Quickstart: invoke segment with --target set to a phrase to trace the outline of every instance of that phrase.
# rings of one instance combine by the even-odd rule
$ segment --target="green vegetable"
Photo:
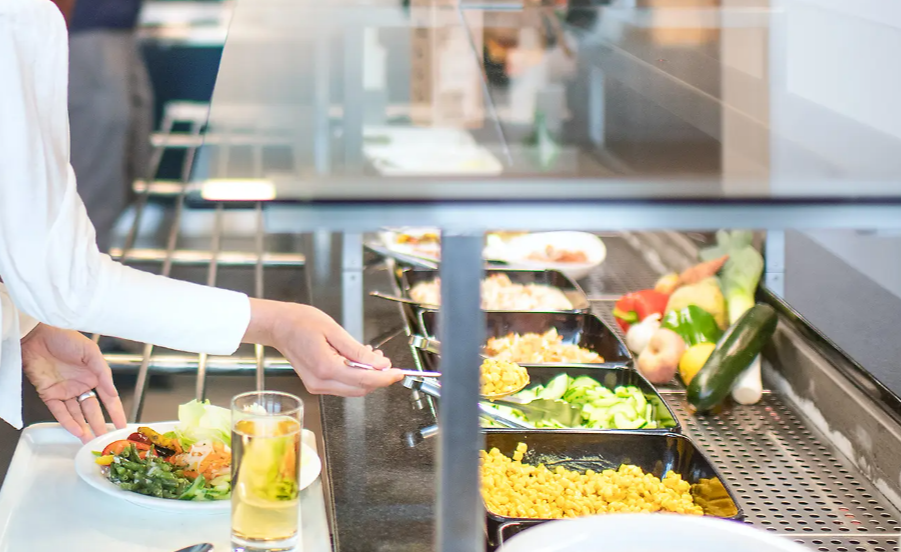
[[[776,312],[772,307],[762,304],[757,304],[747,311],[736,323],[731,326],[719,341],[716,348],[696,376],[692,379],[687,391],[687,400],[701,412],[708,411],[722,402],[729,393],[734,383],[760,352],[775,331],[778,321]]]
[[[672,330],[681,336],[688,346],[707,342],[716,343],[722,334],[713,316],[709,313],[696,305],[690,305],[680,310],[669,312],[663,320],[662,327]]]
[[[611,390],[589,376],[581,376],[574,379],[565,374],[560,374],[550,381],[546,386],[538,385],[517,393],[514,397],[528,399],[559,399],[582,408],[582,421],[578,428],[601,429],[652,429],[660,427],[672,427],[676,425],[665,404],[654,395],[645,396],[639,388],[632,386],[621,386]],[[506,415],[527,423],[527,418],[519,411],[508,406],[495,405],[491,406]],[[566,428],[558,420],[546,419],[533,425],[537,428]]]
[[[142,460],[135,447],[131,446],[115,457],[109,469],[109,475],[110,481],[117,485],[123,490],[160,498],[177,499],[190,487],[197,484],[196,479],[193,483],[180,472],[173,473],[169,464],[164,460],[150,453]],[[202,481],[198,484],[203,485]]]
[[[744,313],[754,305],[756,291],[764,269],[764,261],[761,255],[752,245],[753,232],[740,230],[729,232],[722,230],[717,232],[717,246],[705,249],[700,254],[701,259],[705,261],[728,255],[729,258],[720,272],[720,283],[727,305],[729,322],[734,324]]]
[[[566,392],[569,384],[569,377],[565,374],[560,374],[548,383],[548,384],[541,392],[537,393],[537,398],[541,399],[554,400],[561,399]]]
[[[174,431],[186,449],[198,441],[209,440],[217,440],[231,447],[231,412],[227,409],[211,405],[208,400],[202,403],[195,400],[179,406],[178,413],[179,422]]]
[[[671,312],[678,311],[693,305],[699,307],[713,316],[719,328],[726,329],[729,325],[726,309],[726,302],[719,284],[715,277],[709,277],[695,284],[680,287],[671,295],[664,314],[664,318],[668,317]]]

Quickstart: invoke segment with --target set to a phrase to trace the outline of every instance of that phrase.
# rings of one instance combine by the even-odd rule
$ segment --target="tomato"
[[[144,435],[138,432],[134,432],[126,440],[138,443],[143,443],[148,445],[152,444],[150,440]]]
[[[119,440],[113,442],[106,446],[102,452],[102,456],[113,455],[119,455],[130,446],[134,446],[139,452],[139,457],[143,459],[150,448],[150,446],[144,443],[136,442],[128,440]]]

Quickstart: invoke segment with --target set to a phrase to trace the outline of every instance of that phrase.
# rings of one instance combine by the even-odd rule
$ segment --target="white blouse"
[[[76,178],[69,162],[69,134],[67,104],[68,70],[67,33],[62,15],[50,0],[0,0],[0,276],[7,289],[0,292],[3,335],[0,344],[0,416],[14,426],[21,428],[21,359],[20,338],[39,321],[50,325],[128,339],[193,352],[226,355],[235,352],[250,322],[250,303],[245,294],[173,280],[125,267],[98,251],[93,227],[76,190]]]

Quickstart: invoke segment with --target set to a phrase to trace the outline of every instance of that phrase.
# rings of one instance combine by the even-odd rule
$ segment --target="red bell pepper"
[[[626,332],[632,324],[639,323],[652,314],[664,314],[669,299],[669,295],[650,289],[627,294],[619,299],[615,305],[613,313],[622,331]]]

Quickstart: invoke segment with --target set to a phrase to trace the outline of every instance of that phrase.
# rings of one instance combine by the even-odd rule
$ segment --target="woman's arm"
[[[75,329],[141,341],[187,351],[229,355],[237,348],[250,322],[250,303],[244,294],[162,278],[122,266],[97,250],[94,231],[76,190],[75,176],[69,163],[69,136],[67,106],[68,49],[66,32],[59,11],[49,0],[3,0],[0,4],[0,144],[0,273],[19,309],[45,323],[62,328]]]
[[[367,371],[345,367],[344,357],[388,369],[389,361],[356,341],[331,318],[310,306],[248,299],[244,294],[172,280],[124,267],[98,251],[93,228],[76,190],[75,176],[70,166],[67,103],[67,38],[61,15],[49,0],[0,0],[0,195],[0,272],[18,309],[49,325],[130,339],[187,351],[231,355],[242,340],[275,347],[289,360],[311,392],[355,396],[398,381],[402,376],[397,370]]]

